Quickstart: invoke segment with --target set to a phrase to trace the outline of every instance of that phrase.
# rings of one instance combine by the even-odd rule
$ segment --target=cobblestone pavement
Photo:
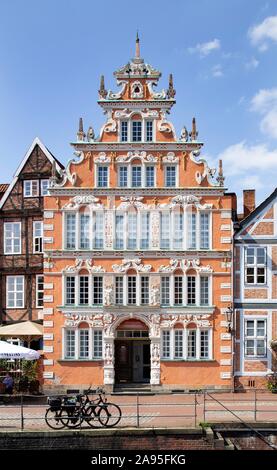
[[[122,410],[122,419],[117,427],[192,427],[202,422],[239,422],[239,418],[248,422],[277,422],[277,396],[267,392],[247,393],[218,393],[204,394],[172,394],[164,395],[160,394],[154,395],[117,395],[107,396],[108,400],[118,404]],[[0,431],[21,430],[23,417],[23,426],[25,430],[50,430],[45,421],[44,417],[48,405],[38,403],[42,397],[33,397],[32,399],[25,397],[23,403],[23,410],[20,404],[0,404]],[[87,427],[84,422],[82,428]]]

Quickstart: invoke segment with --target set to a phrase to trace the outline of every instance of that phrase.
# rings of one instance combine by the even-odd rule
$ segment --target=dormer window
[[[142,140],[142,122],[140,121],[132,121],[132,141],[135,142],[141,142]]]

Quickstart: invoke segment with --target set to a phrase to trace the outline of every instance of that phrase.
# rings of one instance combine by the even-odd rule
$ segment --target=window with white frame
[[[4,254],[20,254],[21,252],[21,222],[5,222],[4,225]]]
[[[116,276],[115,279],[115,304],[118,305],[123,305],[124,302],[123,291],[124,293],[123,284],[124,286],[123,281],[124,281],[122,276]]]
[[[161,299],[161,304],[162,306],[166,306],[170,305],[170,277],[168,276],[162,276],[161,279],[160,287],[161,291],[160,297]]]
[[[104,213],[102,212],[95,212],[94,219],[94,243],[93,248],[96,249],[103,249],[104,245]]]
[[[140,222],[141,220],[140,227],[141,231],[140,236],[140,249],[149,249],[149,245],[150,227],[150,213],[148,212],[141,212],[140,215]]]
[[[153,140],[153,121],[146,121],[146,141],[148,142],[152,142]]]
[[[195,305],[196,303],[196,277],[194,276],[187,276],[187,304],[190,305]]]
[[[93,335],[93,357],[96,358],[101,359],[103,355],[103,334],[102,330],[94,330]]]
[[[97,187],[101,188],[102,187],[108,187],[108,166],[100,165],[98,165],[97,170]]]
[[[142,140],[142,121],[132,121],[132,141],[135,142],[141,142]]]
[[[210,241],[210,217],[209,213],[201,213],[200,216],[200,249],[209,249]]]
[[[7,308],[23,308],[24,306],[24,278],[23,274],[18,276],[7,276],[6,281],[6,304]]]
[[[66,238],[66,244],[65,242],[66,249],[75,249],[76,247],[76,214],[74,213],[67,213],[65,217]]]
[[[188,213],[187,216],[187,249],[196,249],[196,213]]]
[[[141,304],[144,305],[148,305],[149,303],[149,276],[141,276],[141,284],[140,288],[141,298]]]
[[[182,212],[177,212],[179,213],[173,213],[173,249],[181,249],[183,246],[183,238],[184,228],[183,221],[184,221]]]
[[[253,284],[262,285],[266,284],[266,280],[267,276],[266,277],[267,259],[267,251],[265,247],[245,247],[245,284]]]
[[[127,246],[128,249],[136,249],[137,245],[137,213],[133,213],[131,212],[129,213],[128,214],[128,224],[127,235],[128,239]]]
[[[128,140],[128,121],[121,121],[120,129],[121,141],[123,142],[127,142]]]
[[[142,185],[142,167],[139,165],[132,165],[131,168],[131,176],[132,174],[131,185],[133,187],[141,187]]]
[[[36,278],[36,307],[39,308],[43,307],[44,288],[44,276],[42,275],[37,275]]]
[[[103,277],[101,276],[93,276],[93,304],[95,305],[99,305],[103,304]]]
[[[89,249],[90,247],[90,215],[88,214],[81,213],[80,216],[80,248],[83,249]]]
[[[124,215],[122,214],[116,214],[115,217],[115,249],[123,249],[124,247]]]
[[[147,165],[145,168],[145,186],[148,187],[154,187],[155,185],[155,167],[153,166]]]
[[[267,340],[266,324],[266,319],[246,319],[245,322],[244,334],[245,346],[245,356],[250,357],[267,357],[266,339]]]
[[[136,303],[137,282],[137,277],[135,276],[128,276],[127,279],[128,283],[127,284],[127,303],[130,305],[135,305]]]
[[[201,276],[200,279],[200,304],[201,306],[205,306],[209,305],[209,277],[207,276]]]
[[[49,194],[49,180],[47,179],[43,180],[40,181],[41,192],[41,196],[48,196]]]
[[[89,329],[85,329],[81,328],[79,331],[79,355],[80,359],[88,359],[89,357]]]
[[[162,212],[160,214],[160,248],[163,249],[169,249],[170,247],[170,213]]]
[[[174,279],[174,305],[183,305],[183,276],[176,276],[175,274]]]
[[[79,304],[82,305],[88,305],[89,303],[89,276],[85,275],[80,275],[79,278]]]
[[[168,330],[162,330],[161,342],[162,359],[179,360],[211,360],[211,347],[210,343],[211,339],[211,330],[209,329],[189,328],[185,329],[179,328]]]
[[[39,196],[39,181],[37,180],[25,180],[24,183],[24,197],[35,197]]]
[[[168,187],[175,187],[176,185],[176,176],[177,170],[176,165],[166,165],[165,168],[165,186]]]
[[[74,305],[75,303],[75,293],[76,287],[75,276],[66,276],[65,281],[65,304],[68,305]]]
[[[36,253],[42,253],[43,251],[43,222],[41,221],[33,221],[33,252]]]
[[[121,187],[128,187],[128,167],[126,166],[119,166],[118,169],[118,186]]]
[[[65,329],[64,334],[64,355],[65,359],[77,360],[102,359],[103,353],[103,335],[102,330],[91,330],[88,328],[82,328],[78,329]]]
[[[68,359],[74,359],[75,357],[75,330],[71,329],[67,329],[66,331],[65,329],[65,358]]]
[[[90,304],[95,305],[102,305],[103,301],[103,276],[92,276],[91,283],[89,276],[85,275],[81,275],[79,276],[65,276],[65,305],[86,305]],[[91,297],[90,294],[90,289],[91,291]]]

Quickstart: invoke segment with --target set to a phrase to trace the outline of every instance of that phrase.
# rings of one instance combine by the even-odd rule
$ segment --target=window
[[[203,359],[209,358],[209,331],[207,330],[201,330],[200,333],[200,358]]]
[[[128,237],[127,248],[130,249],[136,249],[137,245],[137,213],[128,213]]]
[[[90,247],[90,216],[87,214],[80,214],[80,248],[83,249],[89,249]]]
[[[183,330],[175,330],[174,333],[174,357],[177,358],[183,358]]]
[[[264,357],[267,355],[266,350],[266,319],[252,319],[250,320],[245,320],[245,355],[249,357]]]
[[[266,283],[266,273],[267,255],[266,248],[254,247],[246,247],[245,250],[245,284],[260,284],[262,285]]]
[[[128,167],[126,166],[119,166],[118,169],[118,186],[121,187],[127,187],[128,185]]]
[[[4,224],[4,250],[5,254],[20,254],[21,252],[21,222],[7,222],[5,223]]]
[[[75,282],[75,277],[73,276],[68,276],[64,279],[66,279],[66,285],[65,300],[65,304],[68,305],[74,305],[75,303],[75,287],[76,289]]]
[[[153,121],[146,121],[146,141],[148,142],[152,142],[153,140]]]
[[[88,305],[89,303],[89,277],[87,276],[81,275],[79,279],[79,304],[82,305]]]
[[[48,196],[49,194],[49,180],[42,180],[40,181],[41,189],[41,196]]]
[[[149,228],[150,222],[150,213],[141,213],[141,228],[140,245],[140,249],[148,249],[149,247],[149,232],[150,226]]]
[[[142,305],[146,305],[149,304],[149,277],[147,276],[141,276],[141,303]]]
[[[128,140],[128,122],[126,121],[121,121],[121,141],[123,142],[127,142]]]
[[[201,213],[200,216],[200,249],[208,249],[209,247],[210,242],[209,241],[209,214],[205,213]]]
[[[39,196],[39,181],[37,180],[27,180],[25,181],[24,182],[24,197],[35,197]]]
[[[174,227],[173,232],[173,249],[181,249],[183,245],[183,213],[174,213],[173,216],[173,223]]]
[[[115,279],[115,301],[116,305],[123,305],[123,277],[121,276],[116,276]]]
[[[101,305],[103,302],[103,278],[100,276],[94,276],[93,279],[93,304],[96,305]]]
[[[177,305],[182,305],[183,303],[183,277],[181,276],[174,276],[174,304]]]
[[[187,304],[190,305],[195,305],[196,303],[196,280],[195,276],[187,276]]]
[[[85,359],[89,358],[89,330],[87,329],[80,329],[79,332],[79,356],[81,359]]]
[[[145,186],[148,187],[154,187],[155,185],[155,170],[154,166],[146,166],[146,177]]]
[[[142,167],[140,166],[133,165],[132,168],[132,186],[135,187],[141,187],[142,183]]]
[[[94,240],[94,248],[97,249],[102,249],[104,246],[104,213],[102,212],[96,212],[95,215],[95,220],[94,235],[95,233]]]
[[[98,170],[97,175],[98,176],[97,181],[97,186],[100,187],[108,187],[108,167],[106,166],[98,166]]]
[[[140,121],[132,121],[132,141],[135,142],[141,142],[142,140],[142,122]]]
[[[209,277],[205,276],[201,276],[200,279],[200,304],[201,306],[205,306],[209,305]]]
[[[196,249],[196,214],[194,213],[188,213],[187,215],[188,233],[188,237],[187,248],[190,249]]]
[[[7,308],[23,308],[24,306],[24,276],[7,276],[6,281],[6,302]]]
[[[33,224],[33,252],[36,253],[42,253],[43,249],[43,222],[41,221],[34,221]]]
[[[196,330],[188,329],[187,332],[187,358],[190,359],[195,359],[196,357]]]
[[[165,186],[168,187],[175,187],[176,185],[176,166],[170,165],[169,167],[169,165],[165,167]]]
[[[169,249],[170,247],[170,214],[168,213],[161,213],[160,216],[160,248],[163,249]]]
[[[163,330],[162,333],[162,358],[170,358],[170,331],[166,330]]]
[[[116,215],[115,218],[115,249],[123,249],[124,247],[124,215]]]
[[[36,278],[36,307],[38,308],[43,307],[44,286],[44,276],[42,275],[37,275]]]
[[[161,305],[164,306],[170,305],[170,277],[168,276],[162,276],[161,279]]]
[[[137,281],[136,276],[128,276],[128,287],[127,292],[128,304],[133,305],[137,304],[136,303],[136,291]]]
[[[66,214],[66,249],[75,249],[76,245],[76,215],[74,214],[68,213],[70,214]]]
[[[103,350],[102,344],[103,342],[103,335],[101,330],[95,330],[93,333],[93,354],[94,358],[98,358],[101,359],[103,354],[102,350]]]
[[[75,358],[75,330],[65,330],[65,358],[70,359]]]

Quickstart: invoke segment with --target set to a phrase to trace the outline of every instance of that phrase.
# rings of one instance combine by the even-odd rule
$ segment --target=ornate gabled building
[[[234,239],[235,250],[234,255],[234,276],[235,284],[234,295],[235,317],[235,384],[237,388],[261,388],[265,386],[267,381],[267,376],[277,371],[276,353],[277,349],[277,208],[277,188],[276,190],[255,209],[255,190],[244,191],[244,217],[238,225]]]
[[[195,118],[190,133],[184,126],[179,137],[168,117],[176,98],[171,74],[167,90],[154,91],[161,74],[141,58],[139,41],[137,37],[135,58],[114,73],[120,88],[118,92],[105,89],[104,77],[101,77],[98,103],[107,118],[97,138],[91,126],[86,133],[80,118],[77,140],[72,143],[76,157],[70,161],[60,177],[52,177],[50,195],[45,201],[44,226],[48,242],[45,248],[44,343],[44,371],[45,389],[59,389],[104,384],[108,387],[129,383],[149,383],[154,388],[230,388],[232,384],[232,343],[230,329],[225,313],[232,300],[232,211],[236,209],[234,195],[226,193],[221,162],[217,175],[200,156],[202,144],[198,139]]]
[[[63,167],[37,137],[30,147],[18,168],[10,185],[0,185],[1,194],[0,205],[0,324],[6,324],[28,320],[42,321],[43,295],[43,246],[46,246],[47,242],[43,235],[43,216],[44,200],[48,193],[49,180],[52,175],[53,167],[60,171]]]

